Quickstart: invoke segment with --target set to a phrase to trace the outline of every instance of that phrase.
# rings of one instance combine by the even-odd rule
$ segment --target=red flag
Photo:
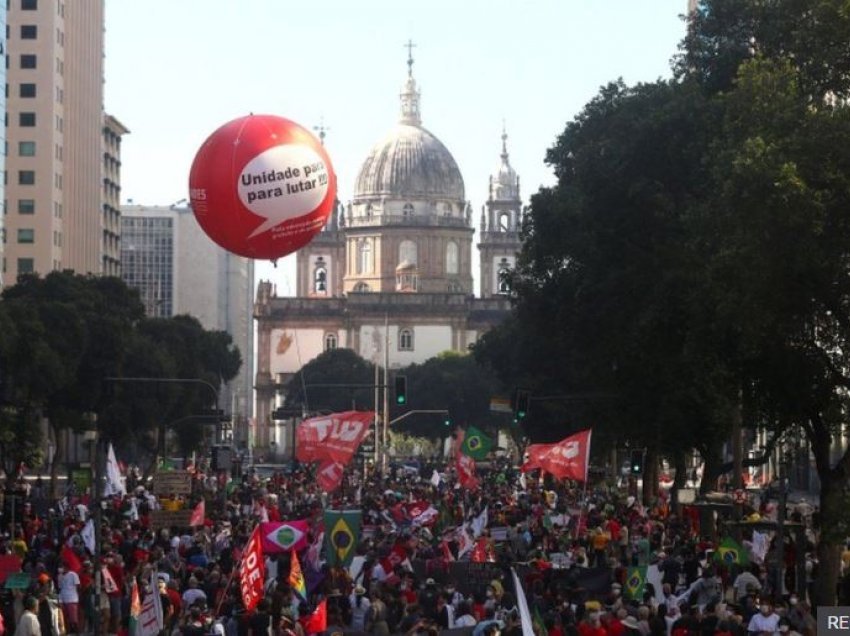
[[[586,481],[589,462],[590,443],[592,429],[587,429],[566,438],[557,443],[551,444],[535,444],[528,447],[527,452],[530,458],[520,469],[525,472],[539,468],[559,479],[570,479],[578,481]]]
[[[458,452],[456,459],[457,465],[458,480],[462,488],[469,490],[475,490],[479,487],[479,482],[476,475],[475,460],[468,456]]]
[[[401,564],[408,559],[408,554],[406,549],[403,544],[397,542],[393,547],[389,554],[385,558],[380,561],[382,567],[387,575],[392,574],[396,566]]]
[[[344,464],[348,463],[369,431],[370,425],[374,419],[374,411],[347,411],[305,420],[299,424],[296,430],[296,456],[299,461],[309,462],[330,460]]]
[[[455,561],[455,558],[452,552],[448,542],[446,539],[442,539],[440,546],[442,551],[444,561],[451,562]]]
[[[203,498],[196,506],[193,511],[191,516],[189,525],[193,527],[198,526],[203,526],[205,517],[205,501]]]
[[[246,611],[252,611],[263,596],[263,590],[265,575],[265,564],[262,552],[261,538],[258,525],[254,530],[243,552],[240,568],[240,583],[243,602]]]
[[[338,462],[330,460],[326,460],[320,466],[316,475],[317,482],[321,489],[329,493],[335,491],[342,483],[344,472],[344,465]]]
[[[305,579],[303,574],[297,554],[297,551],[293,550],[291,553],[291,563],[290,572],[288,580],[289,585],[292,590],[297,593],[300,599],[306,601],[307,597],[307,592]]]
[[[303,628],[306,634],[315,634],[323,632],[327,629],[327,599],[323,599],[312,614],[305,616],[300,619]]]
[[[471,562],[482,563],[488,561],[488,556],[486,546],[486,539],[480,537],[475,543],[470,558]]]
[[[62,560],[70,570],[78,574],[82,571],[82,563],[74,551],[66,545],[63,545],[60,554]]]

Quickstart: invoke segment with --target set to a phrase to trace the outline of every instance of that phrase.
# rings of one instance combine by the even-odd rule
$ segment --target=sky
[[[555,181],[545,162],[546,150],[601,86],[620,77],[628,84],[670,77],[670,62],[685,31],[686,0],[329,0],[316,3],[281,0],[106,0],[105,109],[131,130],[122,143],[122,203],[169,205],[188,198],[188,173],[196,151],[210,133],[226,122],[252,112],[283,116],[307,127],[326,126],[325,144],[338,177],[340,201],[349,202],[358,170],[369,149],[389,131],[399,116],[399,92],[406,76],[407,40],[413,40],[414,76],[420,88],[422,125],[439,138],[454,156],[463,175],[476,229],[480,210],[487,197],[488,177],[498,168],[503,120],[506,128],[511,163],[520,175],[523,199]],[[294,257],[288,257],[275,268],[265,261],[257,264],[257,278],[273,279],[282,295],[294,293]]]

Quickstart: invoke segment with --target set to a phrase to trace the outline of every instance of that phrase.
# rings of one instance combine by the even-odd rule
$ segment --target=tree
[[[326,351],[308,363],[287,382],[285,389],[285,407],[289,409],[302,409],[309,412],[341,412],[351,410],[364,410],[375,409],[374,398],[374,365],[347,348],[337,348]]]
[[[391,398],[390,417],[394,419],[409,411],[422,410],[448,410],[447,414],[416,414],[399,422],[394,428],[399,431],[417,436],[435,439],[445,438],[457,427],[474,426],[495,432],[498,427],[493,425],[499,421],[490,411],[490,398],[497,394],[497,383],[494,377],[477,363],[473,356],[452,352],[446,352],[419,364],[414,364],[398,371],[398,375],[406,375],[408,384],[408,403],[398,407]]]

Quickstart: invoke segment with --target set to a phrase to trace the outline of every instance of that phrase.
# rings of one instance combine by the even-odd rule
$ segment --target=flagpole
[[[214,618],[217,618],[219,616],[221,607],[224,601],[226,595],[226,591],[229,590],[231,584],[234,576],[242,562],[242,558],[241,555],[238,562],[234,564],[230,574],[226,585],[224,589],[225,593],[221,595],[219,599],[217,604]]]
[[[587,504],[587,488],[589,472],[589,462],[592,432],[591,428],[588,433],[586,453],[585,456],[585,471],[582,498],[582,502],[579,508],[579,515],[576,527],[576,540],[579,539],[582,516],[583,511]]]

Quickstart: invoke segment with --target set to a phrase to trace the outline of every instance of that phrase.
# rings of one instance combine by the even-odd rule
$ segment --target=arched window
[[[447,204],[443,204],[443,216],[448,217],[452,215],[452,208],[451,204],[445,203]]]
[[[448,241],[446,248],[446,274],[457,274],[459,270],[459,249],[457,243],[453,241]]]
[[[414,212],[414,208],[413,204],[409,203],[405,203],[403,206],[403,216],[405,217],[409,217],[413,216]]]
[[[321,257],[317,261],[313,276],[313,292],[319,294],[327,294],[327,270]]]
[[[497,293],[500,294],[508,294],[510,291],[509,279],[510,273],[510,264],[506,258],[502,258],[498,268]]]
[[[498,228],[500,232],[506,232],[510,231],[511,227],[511,218],[509,212],[504,212],[499,215]]]
[[[373,208],[372,204],[367,204],[366,208],[365,209],[365,216],[367,219],[371,219],[373,215]]]
[[[368,284],[361,282],[355,285],[353,289],[354,292],[358,292],[362,293],[365,292],[370,292],[370,288]]]
[[[399,246],[399,264],[406,262],[413,265],[417,265],[417,246],[415,242],[408,240],[403,240]]]
[[[413,343],[413,331],[406,328],[399,331],[398,349],[401,351],[413,351],[414,348]]]
[[[324,340],[324,350],[327,351],[333,350],[337,348],[337,338],[336,334],[330,333],[326,333]]]
[[[358,244],[358,251],[357,274],[367,274],[372,272],[372,250],[371,239],[361,239]]]

